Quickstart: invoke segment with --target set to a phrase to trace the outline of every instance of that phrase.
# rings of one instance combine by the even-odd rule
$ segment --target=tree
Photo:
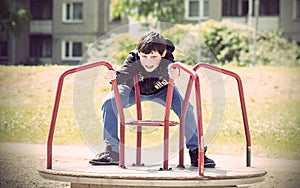
[[[22,31],[24,24],[29,21],[30,17],[29,13],[23,8],[21,7],[24,5],[24,1],[20,0],[1,0],[0,3],[0,39],[7,38],[9,34],[13,33],[15,36]]]
[[[112,0],[113,12],[113,16],[116,17],[120,15],[120,13],[125,13],[135,18],[139,21],[143,20],[144,21],[149,21],[154,19],[157,21],[161,22],[178,23],[182,23],[184,20],[184,1],[182,0],[167,0],[169,1],[161,0],[137,0],[139,1],[133,0]]]

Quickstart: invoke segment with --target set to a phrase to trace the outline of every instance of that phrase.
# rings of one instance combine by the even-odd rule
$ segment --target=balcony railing
[[[52,20],[35,20],[30,22],[30,33],[43,34],[51,34],[52,32]]]

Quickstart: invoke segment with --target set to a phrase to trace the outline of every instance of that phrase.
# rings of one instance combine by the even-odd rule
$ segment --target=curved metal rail
[[[198,172],[199,176],[204,176],[204,147],[203,130],[202,117],[200,84],[200,80],[196,72],[201,67],[213,70],[233,77],[237,80],[240,98],[242,112],[247,145],[247,157],[246,166],[249,167],[251,166],[251,143],[249,127],[242,84],[240,77],[235,73],[227,70],[204,63],[200,63],[194,66],[193,70],[189,68],[185,65],[177,62],[171,65],[173,69],[177,67],[186,72],[190,75],[189,83],[188,83],[183,106],[183,110],[181,114],[180,120],[180,126],[179,145],[180,149],[179,154],[179,166],[183,167],[183,161],[184,144],[182,140],[184,139],[184,120],[186,113],[188,102],[194,82],[195,91],[196,99],[196,108],[198,131],[199,158],[198,167]],[[88,69],[100,66],[104,66],[113,71],[113,68],[111,64],[107,62],[103,61],[93,63],[84,65],[74,68],[70,69],[66,71],[60,76],[57,88],[55,101],[53,109],[51,122],[48,136],[47,149],[47,169],[52,169],[52,145],[58,111],[61,95],[64,80],[67,75],[82,71]],[[125,167],[124,162],[124,154],[125,132],[125,119],[121,101],[116,80],[112,80],[112,88],[115,94],[115,98],[120,120],[120,167]],[[164,119],[164,126],[165,132],[164,138],[168,138],[168,130],[169,114],[171,101],[167,100],[166,108],[167,118]],[[167,155],[166,151],[168,151],[166,144],[165,147],[166,149],[164,153],[164,169],[168,169]],[[173,92],[173,88],[174,80],[170,78],[168,92],[171,93]]]
[[[103,61],[93,63],[84,65],[67,70],[63,73],[61,75],[59,79],[57,88],[55,101],[53,109],[49,132],[48,136],[47,147],[47,169],[51,169],[52,167],[52,147],[53,139],[55,128],[60,101],[63,85],[65,77],[68,75],[78,72],[92,68],[94,68],[100,66],[105,66],[109,69],[112,70],[113,68],[111,64],[107,62]],[[113,79],[112,84],[113,88],[116,88],[117,86],[115,79],[114,81]]]
[[[239,75],[231,71],[221,68],[214,66],[210,64],[204,63],[197,63],[193,68],[193,69],[195,72],[200,68],[205,68],[219,72],[235,78],[236,80],[237,81],[239,94],[241,107],[243,119],[245,135],[246,137],[246,166],[249,167],[251,166],[251,140],[249,128],[248,120],[245,102],[244,95],[243,87],[242,85],[242,81]]]
[[[197,73],[183,64],[178,62],[176,62],[171,65],[171,68],[179,68],[189,74],[190,76],[189,84],[188,84],[185,96],[181,115],[180,120],[179,150],[179,167],[184,167],[183,160],[184,162],[184,123],[188,102],[192,87],[193,82],[195,81],[195,85],[197,106],[198,127],[199,143],[200,148],[199,150],[202,154],[199,167],[199,175],[202,176],[204,175],[204,153],[203,138],[202,117],[201,112],[199,79]],[[174,80],[170,78],[169,80],[167,96],[166,100],[165,113],[164,121],[160,122],[164,127],[164,157],[163,170],[168,170],[168,148],[169,128],[170,124],[169,120],[171,104],[173,90]],[[120,162],[119,167],[125,168],[124,160],[125,146],[125,132],[124,128],[126,123],[125,124],[125,119],[121,101],[119,96],[118,91],[115,92],[116,102],[120,118]],[[140,126],[143,121],[141,118],[142,114],[141,109],[139,89],[137,76],[135,79],[136,94],[135,92],[136,98],[137,118]],[[142,127],[138,126],[137,133],[137,165],[140,165],[140,157],[141,153],[140,149],[141,145],[141,128]],[[152,124],[157,124],[157,122],[150,122],[146,119],[147,125]],[[134,125],[134,122],[129,123]]]

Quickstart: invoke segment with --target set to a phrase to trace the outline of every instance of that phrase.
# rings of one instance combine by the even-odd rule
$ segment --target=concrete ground
[[[0,159],[1,168],[0,179],[0,187],[47,187],[70,187],[70,183],[66,182],[60,182],[44,179],[38,174],[38,170],[46,168],[46,145],[21,144],[19,143],[0,143],[0,152],[1,150]],[[253,167],[267,171],[267,173],[265,181],[260,183],[254,184],[250,187],[272,187],[276,188],[287,187],[300,187],[300,161],[294,160],[271,159],[259,158],[252,158],[252,167]],[[95,155],[87,146],[54,146],[53,151],[53,164],[60,163],[81,159],[87,161]],[[214,159],[217,165],[232,167],[233,166],[245,166],[245,157],[213,155],[209,155],[210,158]],[[185,157],[185,161],[189,161],[188,157]],[[225,160],[227,164],[223,164]]]

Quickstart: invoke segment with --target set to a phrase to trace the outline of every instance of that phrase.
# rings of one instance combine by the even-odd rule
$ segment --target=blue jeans
[[[114,94],[113,92],[109,92],[111,93],[103,100],[102,109],[103,114],[102,114],[104,129],[103,135],[105,143],[112,146],[113,151],[119,152],[118,124],[118,114]],[[186,115],[184,133],[185,131],[186,146],[188,149],[193,150],[198,148],[198,141],[197,126],[193,110],[193,106],[189,103]],[[118,87],[123,108],[127,108],[135,104],[135,97],[134,90],[125,85],[118,85]],[[167,91],[167,87],[157,93],[149,95],[141,95],[141,101],[151,101],[156,102],[164,106],[165,106]],[[177,87],[174,85],[173,94],[171,108],[180,119],[181,110],[183,103],[183,99],[179,92]]]

